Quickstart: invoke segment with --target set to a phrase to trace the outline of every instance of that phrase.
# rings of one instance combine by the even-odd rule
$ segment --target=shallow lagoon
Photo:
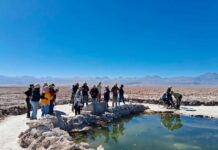
[[[218,150],[218,120],[197,118],[193,118],[168,114],[169,115],[141,115],[123,119],[112,124],[106,127],[97,128],[85,134],[81,134],[71,135],[79,142],[89,142],[90,146],[95,148],[101,144],[107,150],[111,149],[122,150],[161,150],[213,150]]]

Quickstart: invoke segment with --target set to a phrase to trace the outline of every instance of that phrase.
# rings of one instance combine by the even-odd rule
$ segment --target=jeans
[[[75,110],[75,115],[80,115],[80,112],[81,108],[80,107],[76,107],[74,110]]]
[[[119,98],[119,106],[121,101],[122,102],[125,104],[125,99],[123,95],[120,95]]]
[[[30,102],[31,104],[33,109],[32,114],[32,119],[36,120],[37,118],[37,113],[39,105],[39,102],[36,102],[31,100]]]
[[[55,114],[54,113],[54,103],[52,103],[50,104],[48,109],[49,109],[48,113],[51,115]]]
[[[30,99],[28,98],[26,99],[27,109],[27,118],[30,118],[31,106]]]
[[[105,104],[106,103],[108,109],[109,105],[108,106],[109,99],[104,99]]]
[[[117,103],[118,97],[114,96],[113,99],[112,107],[114,107],[114,102],[115,104],[115,109],[117,107]]]
[[[72,94],[71,101],[72,107],[72,111],[74,111],[74,102],[75,94]]]
[[[92,98],[93,109],[93,113],[95,116],[96,112],[96,106],[97,98]]]
[[[46,116],[49,112],[49,105],[45,105],[47,106],[42,106],[42,117]]]
[[[82,100],[83,99],[84,100],[82,101],[84,106],[86,104],[87,107],[88,105],[89,96],[87,95],[88,96],[83,96]]]

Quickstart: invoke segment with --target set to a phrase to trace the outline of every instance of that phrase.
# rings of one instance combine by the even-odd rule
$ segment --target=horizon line
[[[183,77],[197,77],[202,75],[211,74],[217,74],[218,76],[218,73],[216,72],[206,72],[204,73],[199,74],[197,75],[189,76],[183,75],[173,76],[169,76],[153,75],[137,76],[112,76],[114,77],[110,76],[73,76],[69,77],[53,76],[41,76],[25,75],[16,76],[6,75],[0,74],[0,76],[4,77],[15,78],[28,77],[40,79],[41,78],[55,78],[64,79],[79,78],[108,78],[112,79],[117,78],[140,78],[153,77],[168,78]]]

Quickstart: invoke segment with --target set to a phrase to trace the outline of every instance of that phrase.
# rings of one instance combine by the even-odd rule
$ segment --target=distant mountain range
[[[216,73],[208,73],[195,77],[187,77],[183,76],[179,77],[163,78],[159,76],[134,77],[125,77],[113,78],[105,77],[85,78],[80,77],[64,78],[60,78],[46,77],[38,78],[30,76],[13,77],[3,76],[0,75],[0,85],[3,86],[25,86],[31,83],[38,83],[42,84],[46,82],[49,83],[54,83],[58,85],[71,85],[77,82],[81,82],[79,83],[86,81],[90,83],[88,84],[95,84],[100,81],[101,81],[105,84],[112,84],[116,82],[124,84],[130,86],[166,86],[170,85],[179,86],[218,86],[218,74]]]

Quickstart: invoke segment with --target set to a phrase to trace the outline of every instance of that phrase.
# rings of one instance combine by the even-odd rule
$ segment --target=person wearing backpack
[[[32,84],[31,83],[27,91],[25,91],[26,99],[27,113],[27,118],[30,118],[31,107],[31,103],[30,103],[32,95],[33,89],[34,89],[34,85]]]
[[[32,97],[30,102],[33,109],[31,119],[33,120],[37,120],[37,113],[39,106],[39,102],[41,97],[40,92],[40,85],[38,84],[37,83],[34,87],[32,94]]]

